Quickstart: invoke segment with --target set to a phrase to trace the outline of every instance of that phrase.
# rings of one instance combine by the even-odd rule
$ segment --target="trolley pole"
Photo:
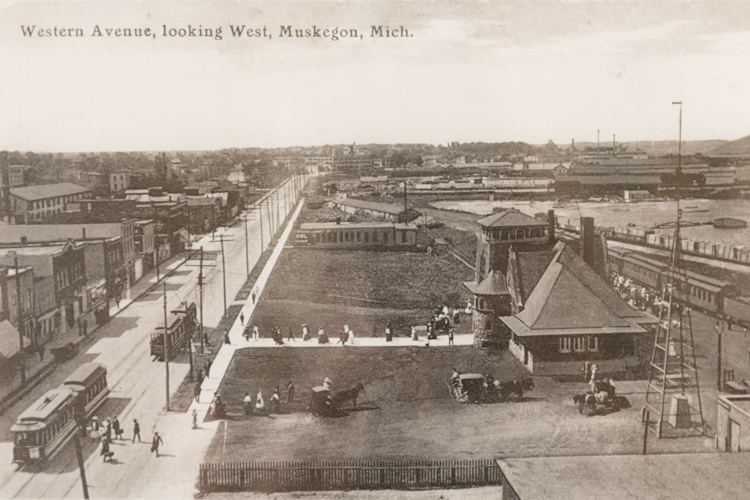
[[[249,259],[248,232],[248,215],[246,211],[243,215],[244,220],[245,224],[245,236],[246,258],[246,268],[247,276],[251,275],[250,274]]]
[[[204,352],[204,346],[203,323],[203,277],[202,273],[203,259],[203,248],[201,245],[200,250],[200,263],[198,280],[199,294],[200,320],[200,328],[199,332],[200,342],[200,351],[202,355]]]
[[[24,347],[23,342],[23,333],[22,300],[23,300],[20,279],[20,273],[18,259],[18,255],[13,251],[16,287],[17,309],[17,317],[19,340],[18,362],[20,370],[21,381],[22,385],[26,381],[25,372],[25,362],[23,356],[23,351]]]
[[[167,308],[166,285],[166,280],[163,283],[163,304],[164,326],[163,334],[164,348],[164,355],[166,375],[166,408],[168,412],[170,410],[169,395],[169,360],[168,339]]]
[[[222,258],[222,267],[223,289],[223,313],[226,314],[227,308],[227,301],[226,292],[227,294],[226,285],[226,270],[225,263],[224,240],[224,234],[220,235],[220,239]]]
[[[74,409],[75,412],[76,428],[73,434],[73,438],[75,450],[81,481],[84,499],[88,500],[89,498],[82,448],[79,437],[81,433],[85,433],[85,420],[83,404],[83,400],[77,400]]]

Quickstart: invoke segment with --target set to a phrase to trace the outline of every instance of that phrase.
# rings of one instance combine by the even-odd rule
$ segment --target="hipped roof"
[[[642,333],[646,331],[640,324],[653,323],[656,319],[632,308],[592,269],[566,243],[560,242],[555,246],[556,254],[529,296],[523,311],[513,316],[500,318],[518,336],[541,336],[554,335]]]
[[[500,272],[492,269],[488,274],[484,280],[478,285],[473,282],[466,282],[465,286],[475,295],[493,296],[494,295],[506,295],[509,293],[506,285],[505,276]]]
[[[525,214],[514,208],[512,208],[487,216],[476,221],[476,223],[484,227],[518,227],[541,226],[547,226],[548,222],[540,220]]]

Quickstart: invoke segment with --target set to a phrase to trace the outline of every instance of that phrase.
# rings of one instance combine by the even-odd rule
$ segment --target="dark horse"
[[[356,410],[357,399],[360,392],[364,390],[364,387],[362,383],[358,383],[356,386],[351,389],[343,391],[336,392],[331,398],[332,404],[334,407],[341,408],[343,404],[349,401],[353,401],[353,406]]]
[[[500,397],[500,401],[505,401],[513,394],[517,395],[517,399],[522,399],[525,391],[530,391],[534,389],[534,383],[533,378],[529,377],[517,379],[500,383],[499,387]]]

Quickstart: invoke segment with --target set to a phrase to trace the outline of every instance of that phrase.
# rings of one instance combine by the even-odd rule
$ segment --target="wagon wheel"
[[[450,391],[453,398],[457,403],[464,404],[468,402],[469,398],[468,393],[462,390],[461,386],[456,384],[456,385],[451,386]]]

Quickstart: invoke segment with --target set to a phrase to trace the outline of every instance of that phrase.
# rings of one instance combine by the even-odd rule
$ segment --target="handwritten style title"
[[[190,25],[182,27],[171,27],[165,24],[155,30],[150,27],[120,28],[103,27],[96,25],[88,30],[82,28],[44,27],[33,25],[20,25],[22,37],[35,38],[90,37],[99,38],[203,38],[223,41],[225,32],[221,26],[213,28]],[[280,25],[276,31],[266,26],[257,27],[244,25],[230,25],[227,30],[232,39],[246,38],[273,39],[275,32],[277,38],[316,38],[337,41],[345,39],[364,39],[366,34],[370,38],[404,38],[413,36],[405,26],[394,27],[386,26],[370,26],[368,30],[334,27]]]

